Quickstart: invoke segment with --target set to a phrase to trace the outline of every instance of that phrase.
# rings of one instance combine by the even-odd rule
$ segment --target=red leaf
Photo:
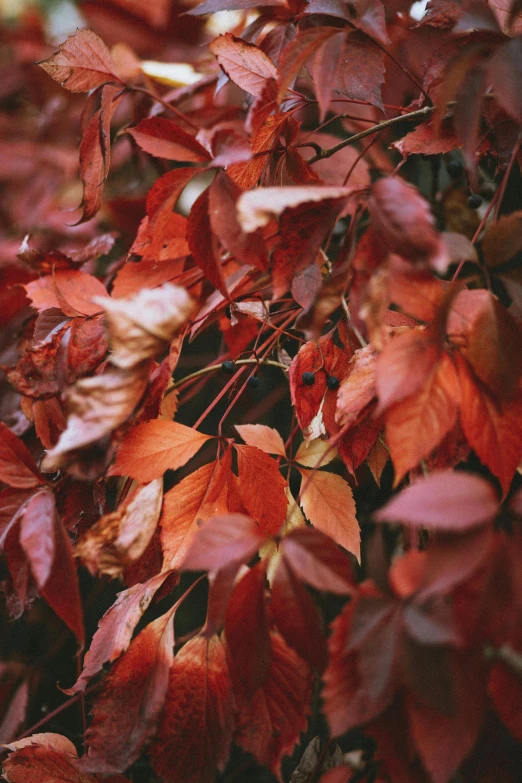
[[[67,39],[60,47],[59,51],[46,60],[38,63],[53,79],[72,92],[86,92],[95,89],[109,81],[121,82],[115,71],[115,66],[109,51],[102,40],[92,30],[84,29],[78,31]]]
[[[276,77],[277,73],[275,66],[270,59],[263,51],[253,44],[237,38],[230,33],[227,33],[218,37],[208,46],[216,57],[222,69],[232,81],[247,92],[256,96],[260,95],[266,83],[267,79]]]
[[[193,547],[195,538],[202,535],[201,523],[228,510],[226,499],[226,483],[231,472],[229,458],[225,457],[220,463],[214,461],[198,469],[182,480],[164,496],[163,510],[160,522],[161,528],[161,540],[165,563],[171,568],[180,568],[186,557]]]
[[[279,64],[278,87],[278,101],[283,100],[288,89],[304,65],[324,43],[325,48],[332,46],[330,39],[339,32],[336,28],[322,27],[314,27],[298,31],[297,36],[284,50]],[[330,79],[330,93],[332,88],[332,84]],[[322,107],[324,114],[327,110]],[[323,106],[328,103],[324,100]]]
[[[231,564],[244,563],[248,561],[266,540],[266,536],[251,519],[241,514],[231,513],[212,518],[199,531],[181,565],[184,570],[213,570],[225,567]]]
[[[65,691],[69,695],[85,691],[88,681],[101,671],[105,663],[114,661],[128,648],[136,626],[148,607],[155,594],[169,575],[169,572],[164,572],[152,578],[143,584],[139,583],[130,588],[119,593],[116,601],[104,614],[93,637],[89,651],[85,654],[84,665],[81,675],[73,686]]]
[[[488,290],[466,290],[459,293],[453,303],[447,326],[448,336],[459,346],[462,353],[469,362],[474,372],[489,388],[494,394],[506,400],[512,398],[517,392],[522,372],[522,360],[521,353],[518,349],[522,340],[522,332],[514,318]]]
[[[131,643],[124,655],[118,659],[104,683],[102,692],[95,698],[92,710],[93,718],[85,736],[88,749],[81,762],[81,769],[108,774],[122,771],[135,761],[154,732],[165,701],[174,646],[173,613],[172,609],[148,625]]]
[[[297,579],[289,567],[285,558],[281,558],[271,582],[271,594],[270,609],[276,625],[287,643],[318,672],[322,672],[326,664],[327,654],[322,620],[317,607],[306,589]]]
[[[387,177],[380,180],[374,185],[373,194],[369,202],[369,206],[373,227],[388,250],[398,254],[418,265],[430,265],[437,271],[444,273],[449,263],[449,258],[442,242],[434,227],[434,219],[427,203],[413,187],[397,177]]]
[[[315,527],[360,559],[360,530],[355,514],[355,504],[350,486],[343,478],[334,474],[318,470],[314,472],[300,471],[302,477],[301,504],[305,514]]]
[[[488,75],[499,102],[506,111],[520,123],[522,122],[522,103],[520,92],[522,81],[522,70],[520,65],[522,56],[522,43],[520,38],[514,38],[498,48],[488,62]]]
[[[235,739],[239,746],[254,756],[259,763],[267,766],[275,775],[279,776],[282,757],[292,752],[301,732],[305,730],[307,725],[307,715],[311,693],[311,678],[309,668],[285,642],[278,632],[271,632],[272,649],[271,662],[267,680],[264,686],[248,699],[238,699],[238,715]]]
[[[398,521],[411,525],[452,532],[463,531],[492,520],[498,512],[499,505],[492,485],[478,476],[469,473],[448,471],[431,474],[428,478],[416,482],[404,490],[373,515],[379,521]]]
[[[164,783],[212,783],[215,779],[217,769],[222,770],[228,758],[233,728],[233,705],[231,687],[224,648],[218,636],[208,639],[197,637],[188,642],[176,656],[171,667],[165,707],[156,737],[150,752],[152,767]]]
[[[370,38],[361,32],[355,31],[347,34],[343,32],[344,39],[341,51],[339,66],[333,86],[334,90],[351,99],[367,102],[382,110],[382,102],[381,89],[384,78],[384,63],[383,52]]]
[[[77,318],[72,320],[67,349],[67,383],[74,383],[77,379],[94,371],[104,358],[108,348],[108,342],[103,322],[99,319],[91,319]]]
[[[323,690],[324,712],[334,736],[341,735],[355,726],[373,719],[383,711],[391,702],[399,684],[399,659],[401,631],[401,619],[395,604],[387,598],[366,598],[348,604],[332,625],[332,632],[329,638],[329,662],[323,676],[325,685]],[[362,609],[357,607],[363,601]]]
[[[100,209],[103,199],[103,184],[109,174],[110,162],[110,131],[112,116],[123,95],[117,96],[119,88],[113,85],[107,85],[102,88],[100,109],[92,116],[83,133],[79,154],[80,162],[80,174],[84,188],[82,205],[83,211],[81,222],[89,221]]]
[[[127,475],[143,483],[151,481],[162,476],[168,468],[174,470],[184,466],[188,460],[196,454],[204,443],[212,437],[179,423],[159,420],[152,420],[139,425],[130,430],[120,446],[115,463],[109,471],[109,475]]]
[[[25,444],[2,422],[0,422],[0,481],[18,488],[25,488],[36,487],[46,481],[40,472]]]
[[[356,422],[362,412],[366,408],[376,395],[375,382],[375,372],[376,356],[372,345],[356,351],[350,361],[347,373],[340,386],[337,397],[337,404],[336,421],[343,427],[347,427]]]
[[[276,454],[286,458],[286,453],[283,441],[278,431],[265,425],[255,424],[247,424],[245,425],[236,425],[235,428],[247,445],[255,447],[269,454]]]
[[[128,131],[140,148],[151,155],[169,160],[188,162],[200,162],[209,161],[211,156],[195,138],[173,122],[161,117],[151,117],[143,120],[135,127]]]
[[[394,337],[387,343],[382,352],[377,358],[375,372],[375,379],[376,389],[379,400],[379,412],[383,411],[391,405],[421,391],[432,374],[440,358],[441,348],[429,332],[414,329]]]
[[[230,598],[225,617],[225,631],[227,646],[227,655],[235,691],[241,691],[247,698],[259,688],[263,686],[267,678],[270,664],[271,646],[267,622],[265,601],[266,565],[262,562],[252,567],[240,580],[235,587]]]
[[[351,594],[353,590],[353,579],[350,562],[344,553],[334,544],[330,538],[311,528],[303,528],[289,532],[280,543],[280,549],[295,575],[300,579],[318,590],[331,592],[341,595]]]
[[[20,530],[20,544],[30,564],[31,570],[42,596],[76,636],[81,643],[84,639],[84,632],[78,579],[71,545],[66,532],[56,513],[54,496],[50,491],[44,490],[35,494],[22,509]]]
[[[216,239],[212,231],[209,209],[209,189],[205,189],[196,200],[191,209],[187,224],[187,240],[190,251],[194,259],[206,277],[227,300],[229,296]]]
[[[406,473],[414,468],[435,449],[456,423],[459,395],[458,377],[452,361],[447,354],[443,353],[440,361],[421,389],[415,394],[392,406],[386,413],[386,439],[395,468],[395,486],[400,482]]]
[[[218,237],[223,246],[241,262],[247,264],[251,264],[265,271],[267,267],[267,252],[262,235],[260,230],[246,235],[239,223],[236,211],[236,206],[241,190],[223,171],[216,176],[209,189],[209,197],[208,208],[212,232]]]
[[[478,739],[485,714],[486,704],[486,695],[484,677],[484,669],[481,661],[473,658],[469,653],[462,653],[454,656],[454,684],[456,692],[456,710],[454,715],[443,714],[411,698],[407,702],[409,720],[415,745],[434,783],[447,783],[473,748]]]
[[[285,494],[286,483],[280,472],[278,463],[258,448],[251,446],[235,445],[238,462],[239,485],[242,501],[249,514],[259,525],[262,530],[270,534],[276,534],[285,520],[288,501]],[[267,487],[271,490],[267,496]]]
[[[504,494],[508,491],[514,474],[522,458],[522,398],[519,394],[512,400],[501,405],[475,380],[465,360],[456,355],[461,392],[461,400],[460,417],[463,431],[468,443],[482,461],[500,481]]]

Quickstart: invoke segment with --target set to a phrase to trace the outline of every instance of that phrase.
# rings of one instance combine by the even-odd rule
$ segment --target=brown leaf
[[[96,298],[97,303],[105,310],[111,345],[111,364],[124,370],[129,370],[148,358],[154,358],[162,353],[187,321],[193,311],[194,303],[184,288],[165,282],[161,287],[153,289],[144,288],[136,295],[128,299]]]
[[[81,379],[67,392],[67,406],[69,414],[66,430],[62,434],[56,446],[46,454],[45,463],[47,467],[74,462],[75,452],[104,438],[127,420],[133,413],[142,397],[148,382],[148,363],[128,371],[117,369],[89,378]]]
[[[500,216],[499,220],[489,225],[485,232],[482,244],[482,248],[487,265],[492,268],[495,268],[514,258],[516,254],[522,250],[522,211],[518,211],[510,214]]]
[[[117,96],[119,87],[113,85],[106,85],[102,88],[100,109],[92,116],[83,133],[79,154],[80,164],[80,174],[84,188],[82,205],[83,211],[81,222],[87,221],[94,217],[102,205],[103,197],[103,185],[109,173],[110,163],[110,127],[113,114],[123,95]]]
[[[121,82],[115,71],[115,67],[109,51],[100,37],[90,30],[84,29],[78,31],[67,39],[60,47],[59,51],[46,60],[38,64],[56,81],[71,92],[87,92],[97,88],[110,81]]]
[[[123,569],[140,557],[147,547],[155,531],[160,516],[163,497],[163,479],[156,479],[149,483],[138,487],[127,497],[117,510],[104,516],[92,527],[87,532],[76,545],[76,554],[93,574],[106,574],[114,578],[120,576]]]

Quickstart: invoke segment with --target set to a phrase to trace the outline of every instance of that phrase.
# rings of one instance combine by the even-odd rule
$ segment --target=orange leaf
[[[246,424],[244,425],[236,425],[235,428],[247,445],[255,447],[269,454],[276,454],[285,458],[286,454],[284,443],[278,431],[268,426],[257,424]]]
[[[252,518],[257,521],[262,530],[270,534],[277,534],[286,517],[287,499],[285,493],[286,483],[280,472],[278,463],[258,448],[251,446],[236,445],[238,464],[239,486],[242,500],[246,509]]]
[[[130,430],[120,446],[115,463],[109,471],[109,475],[127,475],[143,483],[148,482],[163,475],[168,468],[174,470],[183,466],[201,447],[211,437],[179,423],[156,420],[152,420],[139,425]]]
[[[435,449],[456,423],[459,398],[459,388],[457,374],[452,361],[447,353],[443,353],[440,361],[419,391],[391,407],[386,413],[386,439],[395,469],[395,486],[400,482],[406,473],[414,468]]]
[[[224,648],[220,639],[216,635],[209,639],[197,637],[188,642],[175,657],[171,668],[165,707],[156,737],[150,752],[152,767],[164,783],[210,783],[216,779],[216,769],[222,770],[228,758],[233,726],[233,705],[231,687]]]
[[[95,89],[109,81],[115,81],[121,83],[119,78],[115,73],[115,66],[109,51],[101,38],[92,31],[87,29],[79,30],[60,45],[59,51],[46,60],[38,63],[49,75],[63,87],[72,92],[86,92]]]
[[[522,458],[522,397],[519,393],[513,400],[499,404],[473,375],[465,360],[461,356],[456,356],[461,393],[461,402],[460,419],[466,440],[481,460],[499,480],[504,494],[508,491],[514,474]]]
[[[93,276],[78,270],[58,270],[52,275],[47,275],[29,283],[25,287],[34,308],[41,312],[46,309],[53,308],[59,308],[68,316],[87,315],[94,315],[100,312],[102,308],[93,302],[95,296],[107,296],[107,291],[101,282]]]
[[[203,466],[183,479],[165,495],[161,520],[161,540],[165,564],[170,568],[180,568],[200,528],[200,523],[216,515],[227,511],[226,500],[222,495],[222,490],[226,485],[227,475],[230,471],[229,463],[222,459],[221,463],[215,461]]]
[[[305,514],[314,526],[360,559],[360,530],[355,514],[356,510],[351,488],[347,482],[338,475],[318,470],[314,472],[300,471],[302,478],[301,504]]]

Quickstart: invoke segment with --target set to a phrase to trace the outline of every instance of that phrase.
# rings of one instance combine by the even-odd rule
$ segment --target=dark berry
[[[233,374],[235,370],[235,366],[233,362],[229,360],[222,362],[221,369],[227,374]]]
[[[335,390],[339,388],[340,383],[337,377],[331,375],[327,377],[327,386],[329,390]]]
[[[457,178],[461,176],[463,172],[463,166],[461,162],[457,160],[450,160],[446,166],[448,173],[451,178]]]
[[[250,377],[249,376],[247,383],[247,385],[251,388],[256,388],[259,386],[260,382],[258,377],[254,375]]]
[[[311,386],[314,385],[315,381],[315,374],[311,372],[307,371],[308,372],[303,372],[302,377],[302,383],[307,386]]]
[[[483,200],[481,196],[477,194],[473,194],[469,197],[468,201],[468,205],[471,209],[475,209],[479,208],[482,204]]]

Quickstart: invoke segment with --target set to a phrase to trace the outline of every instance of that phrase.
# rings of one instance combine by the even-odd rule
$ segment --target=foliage
[[[522,458],[522,205],[522,2],[432,0],[418,23],[407,0],[210,0],[195,5],[170,0],[78,2],[85,24],[55,50],[44,13],[31,8],[4,25],[0,176],[7,198],[2,214],[0,505],[3,592],[0,738],[5,747],[5,781],[212,783],[216,780],[426,783],[514,783],[522,777],[522,493],[518,471]]]

